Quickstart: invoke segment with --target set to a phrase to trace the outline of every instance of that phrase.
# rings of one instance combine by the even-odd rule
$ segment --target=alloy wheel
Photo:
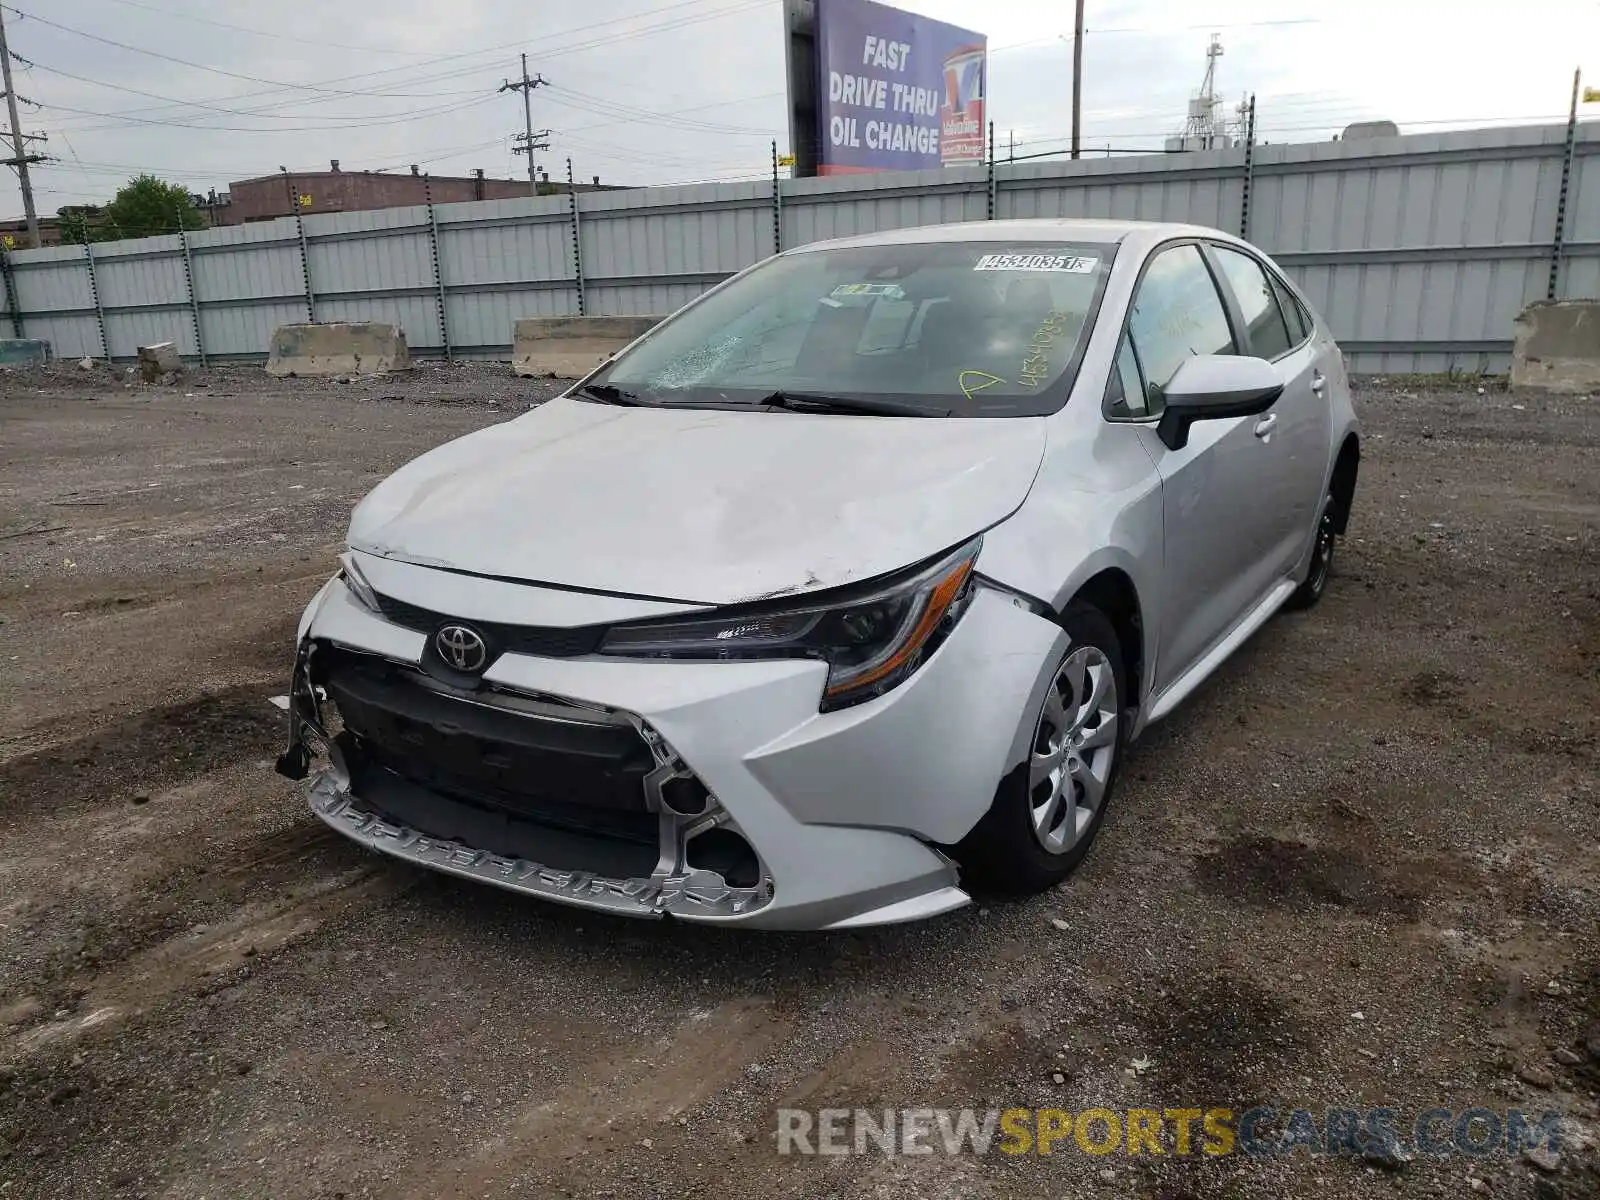
[[[1085,645],[1072,652],[1063,662],[1047,692],[1036,728],[1029,764],[1029,803],[1034,835],[1045,851],[1058,855],[1070,851],[1093,820],[1103,800],[1118,748],[1119,699],[1115,672],[1109,659],[1095,646]]]
[[[1327,583],[1331,568],[1335,539],[1333,507],[1331,497],[1325,504],[1318,527],[1311,568],[1308,578],[1311,590],[1315,593],[1320,593]]]

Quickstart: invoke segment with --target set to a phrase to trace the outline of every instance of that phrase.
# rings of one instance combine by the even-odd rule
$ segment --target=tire
[[[1331,576],[1337,540],[1336,532],[1337,501],[1331,491],[1324,498],[1319,517],[1311,564],[1305,581],[1293,592],[1285,603],[1285,608],[1291,610],[1303,610],[1311,608],[1322,598]]]
[[[1062,623],[1071,639],[1045,696],[1033,715],[1034,736],[1027,759],[1000,781],[992,807],[954,851],[966,882],[988,891],[1025,895],[1043,891],[1065,879],[1087,855],[1098,833],[1111,800],[1126,743],[1128,686],[1119,639],[1109,619],[1098,608],[1076,603],[1066,610]]]

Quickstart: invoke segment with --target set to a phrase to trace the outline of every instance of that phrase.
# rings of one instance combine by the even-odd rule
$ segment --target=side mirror
[[[1269,409],[1284,390],[1276,369],[1265,360],[1253,357],[1224,355],[1197,355],[1185,360],[1162,391],[1165,406],[1157,429],[1158,435],[1170,450],[1179,450],[1187,444],[1190,426],[1196,421],[1254,415]]]

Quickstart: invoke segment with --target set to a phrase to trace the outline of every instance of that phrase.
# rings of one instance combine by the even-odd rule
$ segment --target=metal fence
[[[186,357],[208,361],[262,359],[275,326],[302,321],[373,320],[397,323],[415,353],[508,358],[513,321],[522,316],[664,313],[775,250],[830,237],[931,223],[1016,217],[1093,217],[1184,221],[1241,232],[1280,262],[1327,318],[1360,372],[1503,371],[1515,316],[1531,300],[1600,293],[1600,126],[1580,124],[1474,130],[1367,141],[1266,145],[1212,152],[1011,164],[853,177],[697,185],[307,216],[163,237],[7,253],[3,260],[9,321],[14,335],[49,339],[58,357],[131,358],[140,343],[175,340]]]

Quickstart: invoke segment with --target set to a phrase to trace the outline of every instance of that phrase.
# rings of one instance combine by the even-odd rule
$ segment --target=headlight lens
[[[376,593],[361,573],[350,552],[339,555],[340,569],[339,576],[343,581],[351,594],[364,606],[377,615],[382,613]]]
[[[861,702],[888,691],[909,676],[938,645],[970,602],[973,588],[972,571],[982,540],[977,539],[931,565],[873,591],[827,605],[747,611],[689,621],[615,627],[607,635],[599,651],[604,654],[643,657],[726,660],[812,656],[830,664],[821,707],[825,711]]]

